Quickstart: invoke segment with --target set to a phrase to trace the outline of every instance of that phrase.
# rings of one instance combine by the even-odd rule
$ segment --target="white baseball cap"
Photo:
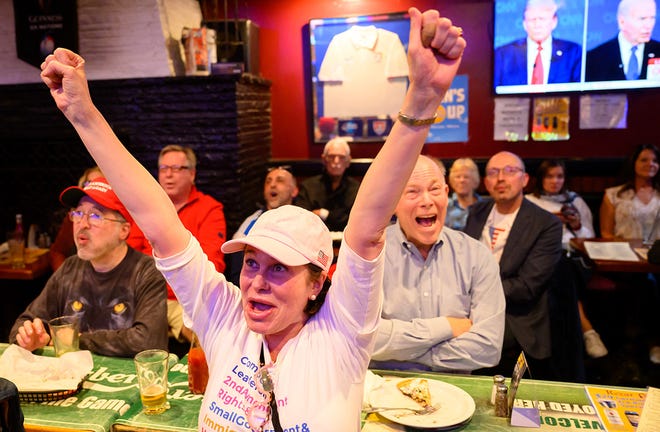
[[[320,218],[312,212],[294,205],[285,205],[265,212],[259,217],[252,228],[245,237],[228,241],[221,245],[222,252],[231,253],[243,250],[247,244],[264,252],[285,265],[295,266],[311,263],[327,272],[333,260],[332,238],[328,229]]]

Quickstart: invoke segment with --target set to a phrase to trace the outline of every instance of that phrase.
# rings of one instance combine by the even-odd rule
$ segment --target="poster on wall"
[[[569,139],[569,111],[570,97],[544,97],[542,98],[535,98],[533,102],[534,107],[533,112],[532,138],[537,141],[556,141]]]
[[[494,140],[511,141],[527,141],[529,136],[529,120],[530,98],[515,98],[508,97],[504,98],[500,97],[495,99],[494,126]]]
[[[46,57],[59,47],[63,47],[78,52],[77,4],[76,0],[13,0],[15,24],[17,57],[22,60],[38,68]]]
[[[383,141],[390,131],[404,98],[408,83],[408,68],[406,54],[410,25],[407,13],[398,13],[367,15],[351,17],[311,19],[309,24],[310,42],[310,72],[311,82],[307,83],[311,87],[313,136],[314,142],[323,143],[337,135],[353,137],[353,142],[368,141]]]
[[[623,129],[627,128],[627,119],[628,103],[626,94],[607,94],[605,95],[584,95],[580,97],[580,129]]]
[[[443,100],[437,111],[438,120],[431,127],[426,142],[436,142],[440,143],[447,142],[468,142],[468,75],[456,75]]]

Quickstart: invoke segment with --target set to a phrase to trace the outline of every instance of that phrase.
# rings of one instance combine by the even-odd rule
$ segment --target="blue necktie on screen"
[[[631,49],[631,56],[628,65],[628,69],[626,75],[626,80],[634,80],[638,79],[639,75],[638,66],[638,61],[636,55],[637,46],[633,46]]]

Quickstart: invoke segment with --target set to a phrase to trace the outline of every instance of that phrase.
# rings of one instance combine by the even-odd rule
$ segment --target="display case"
[[[408,69],[406,57],[410,24],[408,14],[404,12],[393,13],[337,18],[311,19],[309,25],[310,76],[311,98],[311,121],[313,125],[313,143],[323,143],[336,136],[349,136],[355,141],[382,141],[387,136],[404,98],[408,83]]]

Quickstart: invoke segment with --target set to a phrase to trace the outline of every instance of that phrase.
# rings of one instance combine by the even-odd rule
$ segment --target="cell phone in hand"
[[[561,213],[564,217],[568,217],[577,215],[579,213],[578,211],[573,204],[567,203],[569,204],[564,204],[561,209]]]

